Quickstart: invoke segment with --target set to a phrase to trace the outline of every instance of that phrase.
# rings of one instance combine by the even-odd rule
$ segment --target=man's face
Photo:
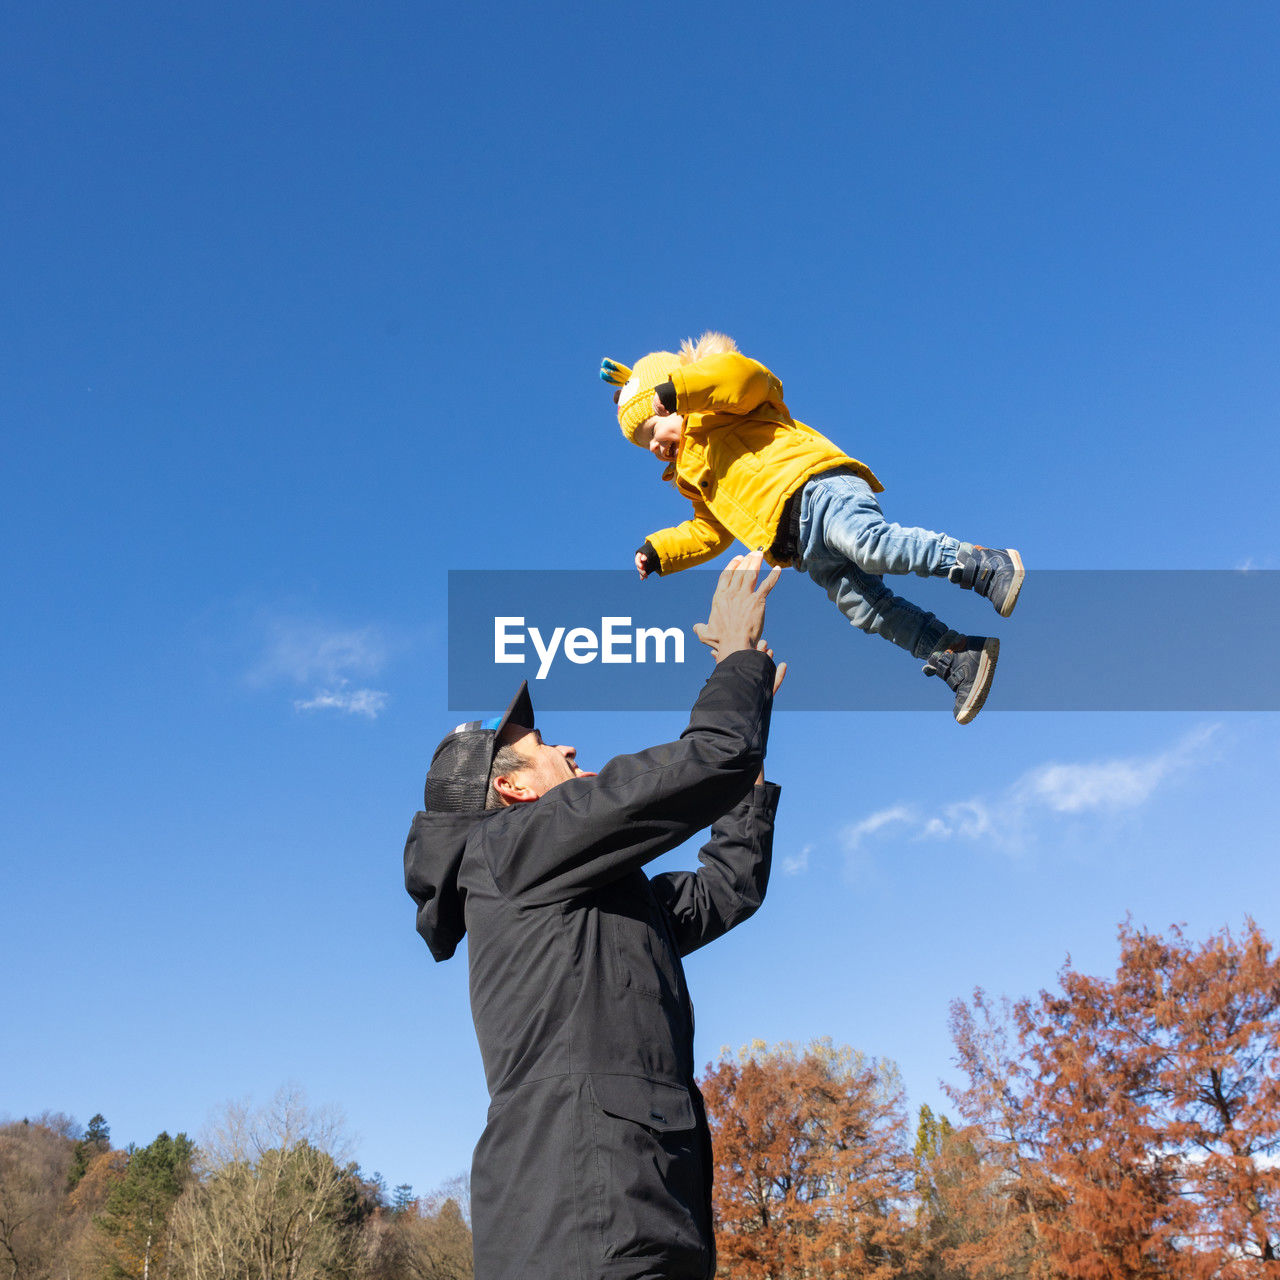
[[[559,784],[572,778],[595,775],[579,768],[576,762],[576,748],[570,745],[545,743],[539,730],[508,723],[500,740],[500,746],[511,746],[528,762],[526,766],[510,771],[505,777],[514,794],[503,793],[508,800],[519,802],[537,799]]]

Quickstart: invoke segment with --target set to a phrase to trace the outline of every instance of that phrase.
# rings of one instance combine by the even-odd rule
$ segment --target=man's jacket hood
[[[463,908],[463,898],[458,885],[458,873],[467,840],[476,824],[491,816],[491,812],[481,811],[460,814],[420,812],[415,815],[404,851],[405,884],[417,907],[416,929],[425,939],[436,961],[445,961],[453,955],[466,930]]]

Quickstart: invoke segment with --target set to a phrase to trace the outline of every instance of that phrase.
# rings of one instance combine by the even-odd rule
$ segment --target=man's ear
[[[528,787],[516,780],[514,775],[500,775],[494,778],[493,783],[494,789],[507,804],[513,804],[529,802],[539,798],[538,794]]]

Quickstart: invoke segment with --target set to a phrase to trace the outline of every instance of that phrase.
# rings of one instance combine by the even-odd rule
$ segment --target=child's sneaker
[[[932,653],[922,671],[928,676],[941,676],[955,693],[954,716],[958,723],[965,724],[972,720],[982,708],[989,691],[999,653],[999,639],[983,637],[960,637],[949,648]]]
[[[1013,549],[1002,550],[962,544],[957,554],[957,562],[948,572],[949,581],[967,589],[972,589],[991,600],[998,613],[1003,617],[1009,617],[1016,604],[1025,575],[1023,563],[1019,553]]]

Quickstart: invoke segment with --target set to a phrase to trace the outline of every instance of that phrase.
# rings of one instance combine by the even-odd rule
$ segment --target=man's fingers
[[[787,670],[787,663],[783,662],[777,665],[772,693],[776,694],[781,686]],[[770,659],[774,659],[774,653],[762,637],[756,644],[757,650],[764,652]]]
[[[758,551],[743,555],[734,556],[728,563],[722,573],[717,589],[717,594],[723,591],[727,595],[737,596],[752,593],[755,588],[755,580],[764,554]]]
[[[739,568],[744,577],[739,579],[739,583],[743,581],[749,590],[755,590],[755,581],[760,567],[763,562],[763,551],[755,550],[740,558],[741,562]]]
[[[781,566],[774,566],[769,574],[764,580],[757,583],[756,579],[764,560],[764,551],[756,550],[744,556],[735,557],[728,567],[736,572],[737,576],[732,580],[731,585],[740,591],[752,592],[766,597],[779,580],[781,573]]]
[[[779,579],[780,569],[775,567],[762,583],[757,581],[764,554],[761,549],[742,555],[735,555],[723,568],[712,600],[707,623],[694,625],[695,635],[715,651],[717,660],[739,648],[755,647],[767,651],[767,647],[759,639],[764,620],[766,596]]]
[[[735,580],[733,576],[740,566],[743,557],[738,555],[731,558],[722,571],[717,586],[717,591],[723,588],[727,589]]]
[[[781,567],[775,565],[769,574],[756,588],[757,594],[763,596],[767,596],[772,590],[780,578],[781,574]]]

